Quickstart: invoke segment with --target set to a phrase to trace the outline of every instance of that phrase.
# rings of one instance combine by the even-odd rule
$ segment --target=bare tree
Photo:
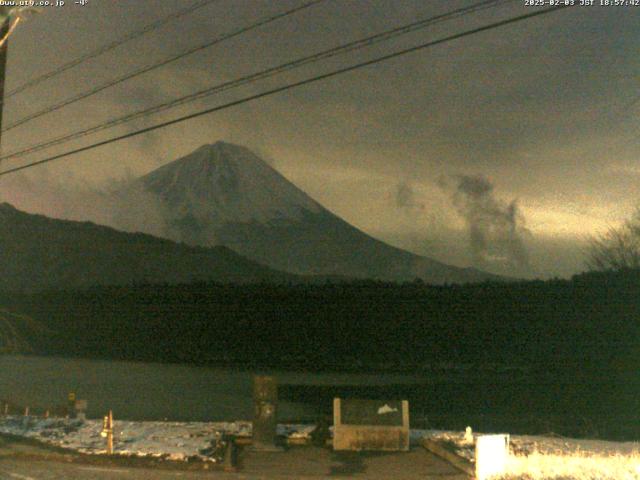
[[[605,233],[591,238],[587,250],[587,264],[590,269],[595,270],[617,270],[640,269],[640,208],[638,208],[629,220],[625,221],[623,225],[617,228],[612,227]]]

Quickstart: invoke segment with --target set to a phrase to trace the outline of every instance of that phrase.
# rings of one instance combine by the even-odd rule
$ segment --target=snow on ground
[[[640,480],[640,443],[518,435],[512,435],[510,439],[509,478],[546,479],[570,478],[584,480]],[[114,453],[122,455],[149,456],[166,458],[172,460],[185,460],[191,458],[216,462],[213,452],[217,439],[224,434],[230,434],[240,437],[249,437],[252,432],[251,423],[246,421],[226,422],[164,422],[120,421],[116,419],[114,423]],[[0,433],[10,434],[38,440],[51,445],[65,448],[88,454],[106,454],[106,440],[101,435],[103,425],[101,420],[80,421],[71,419],[7,416],[0,418]],[[411,442],[416,445],[424,437],[447,444],[461,456],[474,462],[474,441],[462,432],[427,430],[411,430]],[[292,439],[308,439],[315,425],[281,424],[278,428],[278,434]]]
[[[631,455],[640,453],[640,442],[615,442],[602,440],[580,439],[575,439],[560,437],[554,437],[519,435],[510,435],[510,446],[513,454],[526,456],[535,453],[548,455],[559,454],[571,454],[576,453],[598,455]],[[474,462],[474,443],[466,442],[464,432],[428,430],[415,432],[422,432],[425,437],[438,441],[446,442],[455,447],[456,453]],[[477,438],[478,433],[474,433],[472,437]]]
[[[247,421],[225,422],[178,422],[128,421],[115,419],[114,424],[114,453],[122,455],[151,456],[163,457],[173,460],[184,460],[190,458],[197,458],[208,461],[214,461],[211,452],[218,438],[227,433],[239,437],[250,437],[252,433],[252,423]],[[88,420],[82,421],[70,419],[15,416],[0,417],[0,433],[15,435],[38,440],[51,445],[65,448],[88,454],[106,454],[106,440],[101,435],[103,424],[102,420]],[[300,424],[278,424],[276,434],[295,440],[309,439],[316,425]],[[427,432],[423,430],[411,430],[411,440],[415,445]]]
[[[217,438],[225,433],[240,436],[251,436],[251,422],[145,422],[121,421],[115,420],[114,425],[114,453],[122,455],[151,456],[163,457],[173,460],[184,460],[188,458],[197,458],[208,461],[215,461],[211,454]],[[54,446],[62,447],[89,454],[106,454],[106,440],[101,435],[103,424],[102,420],[88,420],[84,421],[55,418],[41,418],[17,416],[10,416],[0,419],[0,433],[10,434],[38,440]],[[278,434],[294,438],[306,438],[315,426],[303,425],[278,425]]]
[[[556,479],[600,480],[640,480],[640,442],[615,442],[598,440],[519,435],[510,435],[510,453],[507,465],[507,474],[505,478],[524,478],[529,480]],[[474,463],[474,441],[468,441],[463,432],[440,431],[426,431],[424,437],[447,444],[454,449],[457,454]],[[478,434],[473,434],[474,440]]]

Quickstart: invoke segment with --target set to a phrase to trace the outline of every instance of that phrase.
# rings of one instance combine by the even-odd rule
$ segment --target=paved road
[[[0,461],[0,479],[5,480],[108,480],[168,480],[181,479],[185,480],[209,478],[224,478],[213,476],[204,472],[166,471],[154,469],[147,469],[94,466],[90,465],[68,464],[55,461],[37,461],[22,459],[5,458]]]

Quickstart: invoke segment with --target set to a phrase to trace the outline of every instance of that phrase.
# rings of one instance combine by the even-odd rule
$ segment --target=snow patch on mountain
[[[317,213],[323,210],[321,206],[248,149],[220,141],[214,144],[202,146],[191,154],[160,168],[141,178],[146,189],[159,195],[167,204],[176,217],[190,216],[219,225],[230,222],[254,222],[266,223],[279,220],[300,220],[305,212]]]

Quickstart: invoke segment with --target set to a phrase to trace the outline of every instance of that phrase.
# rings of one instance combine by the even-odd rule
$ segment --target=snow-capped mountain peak
[[[159,195],[177,214],[187,214],[216,223],[235,222],[254,222],[267,223],[274,220],[288,219],[293,220],[299,219],[305,211],[316,213],[321,211],[322,207],[247,148],[220,141],[213,144],[202,146],[192,153],[160,168],[142,178],[145,189]]]

